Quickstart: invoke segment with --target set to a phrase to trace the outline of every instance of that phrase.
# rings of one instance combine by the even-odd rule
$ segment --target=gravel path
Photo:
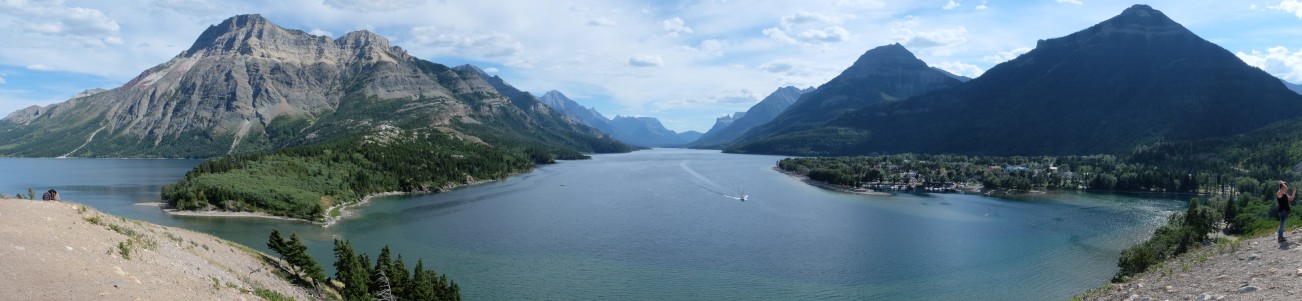
[[[1302,300],[1302,242],[1302,230],[1295,229],[1286,235],[1293,242],[1277,243],[1273,231],[1270,236],[1214,244],[1171,260],[1158,267],[1150,267],[1149,271],[1127,283],[1112,284],[1085,295],[1088,300]]]
[[[261,253],[205,234],[116,217],[76,203],[0,199],[0,284],[0,299],[17,300],[261,300],[253,291],[257,289],[267,289],[298,300],[310,300],[310,292],[293,285],[275,274],[276,268],[267,263]]]

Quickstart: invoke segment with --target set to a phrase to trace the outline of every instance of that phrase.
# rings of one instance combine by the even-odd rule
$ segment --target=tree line
[[[281,257],[281,262],[287,263],[286,268],[299,283],[309,285],[320,292],[328,285],[339,293],[344,300],[379,300],[383,301],[404,300],[461,300],[459,286],[445,275],[436,273],[432,268],[427,268],[420,258],[414,267],[409,271],[401,254],[393,256],[387,245],[382,248],[372,266],[369,255],[355,251],[349,241],[336,239],[334,243],[335,267],[336,271],[333,278],[327,278],[323,270],[306,251],[307,247],[295,233],[286,241],[277,230],[273,230],[266,245]]]

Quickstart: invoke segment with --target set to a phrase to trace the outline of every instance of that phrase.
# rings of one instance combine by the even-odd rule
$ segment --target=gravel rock
[[[1241,294],[1245,293],[1249,293],[1256,292],[1260,290],[1261,289],[1255,286],[1243,286],[1245,287],[1241,287],[1236,291]]]

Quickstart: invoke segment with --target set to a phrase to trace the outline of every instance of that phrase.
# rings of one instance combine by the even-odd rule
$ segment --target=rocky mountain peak
[[[916,58],[916,56],[899,43],[895,43],[874,48],[869,50],[859,57],[850,69],[868,69],[866,70],[878,69],[886,66],[895,65],[923,68],[927,68],[926,63]]]
[[[1087,39],[1094,37],[1099,37],[1119,35],[1137,35],[1149,37],[1161,35],[1194,35],[1193,33],[1161,12],[1147,5],[1135,5],[1126,9],[1121,14],[1065,38]]]
[[[247,14],[234,16],[225,20],[218,24],[209,26],[196,40],[192,47],[182,54],[186,57],[210,51],[229,51],[243,49],[247,49],[247,43],[239,43],[243,41],[248,41],[252,39],[265,40],[270,36],[275,36],[289,33],[286,29],[282,28],[257,14]]]
[[[368,30],[360,30],[356,31],[350,32],[335,40],[335,43],[345,48],[356,48],[373,47],[383,49],[388,49],[392,47],[390,41],[386,38]]]

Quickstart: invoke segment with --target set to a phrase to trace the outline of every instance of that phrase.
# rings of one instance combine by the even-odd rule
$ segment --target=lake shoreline
[[[892,194],[863,188],[850,188],[836,185],[812,179],[803,175],[781,169],[775,166],[773,170],[780,172],[809,185],[833,191],[853,194],[875,196],[892,196]]]

